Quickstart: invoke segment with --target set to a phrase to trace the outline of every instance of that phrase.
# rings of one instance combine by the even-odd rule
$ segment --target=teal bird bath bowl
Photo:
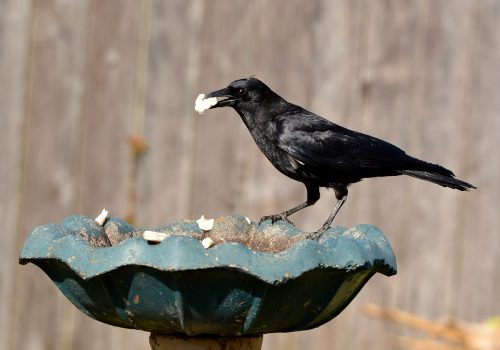
[[[310,329],[328,322],[342,311],[376,272],[389,276],[396,273],[395,257],[387,240],[376,227],[368,225],[360,225],[350,228],[336,227],[329,230],[317,241],[303,239],[304,234],[285,222],[255,224],[240,215],[218,218],[210,231],[202,231],[195,221],[180,221],[156,230],[170,235],[160,243],[154,245],[142,238],[144,229],[136,228],[119,219],[109,218],[102,226],[91,218],[73,215],[60,223],[38,227],[28,237],[20,253],[20,264],[33,263],[40,267],[75,306],[92,318],[111,325],[153,332],[193,335],[250,336],[276,332],[286,332]],[[212,237],[216,244],[207,249],[200,242],[207,236]]]

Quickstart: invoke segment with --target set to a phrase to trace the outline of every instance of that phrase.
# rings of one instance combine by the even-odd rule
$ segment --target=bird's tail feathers
[[[455,178],[452,172],[444,168],[442,168],[450,172],[450,174],[435,173],[435,172],[420,170],[403,170],[402,174],[408,175],[413,177],[434,183],[442,186],[464,191],[477,188],[471,184]]]

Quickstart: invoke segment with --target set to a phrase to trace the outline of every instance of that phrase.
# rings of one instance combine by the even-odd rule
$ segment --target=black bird
[[[439,165],[426,162],[410,156],[401,149],[383,140],[345,128],[285,100],[258,79],[252,77],[234,81],[226,88],[209,93],[204,98],[217,98],[217,103],[209,108],[232,106],[240,116],[260,149],[269,160],[281,173],[304,184],[307,190],[307,198],[305,202],[276,215],[263,216],[260,222],[270,219],[274,222],[281,219],[289,222],[288,216],[315,203],[320,197],[319,187],[333,188],[338,201],[331,214],[319,230],[309,235],[309,238],[319,238],[323,232],[327,230],[338,212],[347,199],[349,185],[358,182],[364,178],[403,175],[407,175],[435,183],[442,186],[464,191],[475,187],[470,184],[455,178],[451,171]]]

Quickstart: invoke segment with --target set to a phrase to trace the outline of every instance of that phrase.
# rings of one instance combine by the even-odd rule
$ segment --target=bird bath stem
[[[153,349],[210,349],[215,348],[260,350],[263,333],[290,332],[315,328],[333,319],[349,304],[369,279],[377,272],[390,276],[396,273],[396,262],[390,245],[379,230],[369,225],[359,225],[351,228],[335,227],[325,232],[319,240],[303,239],[307,235],[286,222],[256,224],[242,216],[234,215],[211,220],[182,220],[156,230],[167,237],[155,245],[142,237],[147,230],[134,227],[117,218],[95,219],[82,216],[71,216],[60,223],[37,227],[27,239],[20,253],[20,264],[34,263],[44,271],[68,299],[85,314],[99,321],[119,327],[143,330],[151,333],[150,342]]]
[[[189,337],[176,335],[156,333],[152,332],[149,339],[152,350],[211,350],[215,349],[236,350],[242,349],[247,350],[260,350],[262,346],[263,336],[245,337]]]

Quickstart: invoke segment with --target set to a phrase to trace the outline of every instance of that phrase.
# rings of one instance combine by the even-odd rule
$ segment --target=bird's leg
[[[307,237],[309,239],[319,239],[323,233],[329,229],[335,217],[343,205],[346,201],[348,192],[346,186],[341,188],[336,188],[335,190],[337,202],[332,212],[321,228],[318,231],[310,233]]]
[[[300,204],[290,209],[278,214],[270,215],[265,216],[260,219],[259,224],[263,223],[264,221],[269,220],[273,223],[279,220],[285,221],[293,225],[293,224],[288,218],[288,216],[293,214],[303,209],[312,205],[317,202],[320,197],[319,187],[315,186],[307,185],[306,183],[307,194],[307,198],[306,202]]]
[[[318,231],[310,233],[307,237],[309,239],[319,239],[324,232],[330,228],[333,221],[338,212],[347,199],[347,195],[338,200],[332,212],[321,228]]]

